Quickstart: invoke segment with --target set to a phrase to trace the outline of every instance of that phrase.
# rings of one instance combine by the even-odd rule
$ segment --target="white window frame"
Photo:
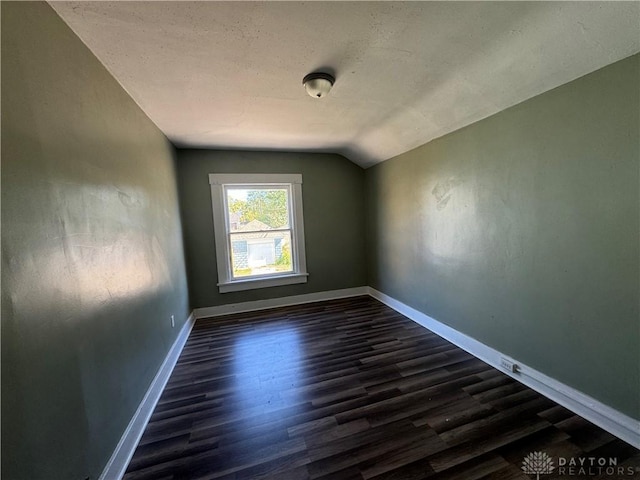
[[[218,276],[217,285],[220,293],[224,293],[302,283],[306,283],[308,275],[306,263],[302,198],[302,174],[209,174],[209,180],[211,191],[215,244]],[[293,271],[289,272],[233,279],[231,258],[228,211],[225,190],[226,186],[253,188],[259,188],[287,186],[289,190],[289,210],[291,233],[291,251]]]

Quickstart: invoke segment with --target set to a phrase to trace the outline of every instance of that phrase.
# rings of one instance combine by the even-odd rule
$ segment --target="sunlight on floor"
[[[300,338],[297,330],[288,326],[280,325],[263,326],[253,332],[241,336],[234,346],[233,369],[236,378],[235,387],[237,407],[245,411],[257,414],[268,413],[294,406],[302,402],[300,393],[294,389],[298,388],[302,371]]]

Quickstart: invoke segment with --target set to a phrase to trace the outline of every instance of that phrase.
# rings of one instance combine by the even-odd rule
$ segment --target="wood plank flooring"
[[[640,479],[640,452],[634,448],[515,381],[370,297],[364,296],[201,320],[197,321],[128,468],[124,480],[231,479],[277,478],[286,480],[307,479],[531,479],[521,470],[523,457],[536,450],[554,457],[614,457],[620,466],[628,467]],[[604,471],[589,476],[563,475],[558,470],[541,478],[619,478]]]

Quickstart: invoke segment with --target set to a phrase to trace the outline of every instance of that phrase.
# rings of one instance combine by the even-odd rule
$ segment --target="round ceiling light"
[[[312,97],[317,98],[321,98],[327,95],[331,89],[336,79],[330,74],[319,72],[314,72],[305,76],[302,82],[308,94]]]

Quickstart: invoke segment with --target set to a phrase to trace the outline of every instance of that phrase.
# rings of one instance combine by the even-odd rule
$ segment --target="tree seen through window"
[[[289,272],[293,270],[291,254],[291,239],[289,197],[289,191],[285,188],[266,188],[227,188],[227,199],[232,272],[234,278]]]

